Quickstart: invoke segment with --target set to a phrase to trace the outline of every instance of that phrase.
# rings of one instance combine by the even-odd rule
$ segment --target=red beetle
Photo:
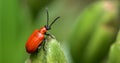
[[[28,53],[32,53],[36,52],[39,46],[41,46],[41,45],[44,41],[43,40],[45,39],[44,35],[46,35],[47,30],[50,30],[53,23],[59,18],[61,17],[57,17],[50,25],[48,25],[49,17],[48,10],[46,10],[47,12],[47,25],[43,27],[39,30],[38,29],[33,32],[29,38],[26,44],[26,50]]]

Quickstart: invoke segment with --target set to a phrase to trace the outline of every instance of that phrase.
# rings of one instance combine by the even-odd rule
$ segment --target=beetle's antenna
[[[51,27],[55,21],[58,21],[56,20],[60,18],[61,17],[56,17],[58,18],[55,18],[53,22],[49,25],[49,28],[51,28]]]
[[[46,26],[48,27],[49,23],[49,17],[48,8],[46,8],[47,18],[47,22]]]

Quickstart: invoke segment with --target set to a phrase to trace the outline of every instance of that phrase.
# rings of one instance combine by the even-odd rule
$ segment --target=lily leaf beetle
[[[53,23],[55,23],[57,21],[57,19],[59,19],[60,17],[55,18],[54,21],[52,21],[52,23],[49,25],[49,13],[48,13],[48,10],[46,9],[46,13],[47,13],[47,24],[45,26],[41,27],[41,29],[37,29],[31,34],[31,36],[28,38],[28,41],[26,42],[26,45],[25,45],[26,50],[28,53],[33,53],[36,52],[39,46],[42,46],[41,44],[42,44],[43,42],[46,42],[44,40],[45,39],[45,35],[47,35],[46,32],[51,29],[51,26],[53,25]],[[44,45],[43,46],[44,46]]]

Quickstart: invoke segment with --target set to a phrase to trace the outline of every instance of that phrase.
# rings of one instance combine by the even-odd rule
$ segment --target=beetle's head
[[[50,27],[45,25],[46,30],[50,30],[52,28]]]

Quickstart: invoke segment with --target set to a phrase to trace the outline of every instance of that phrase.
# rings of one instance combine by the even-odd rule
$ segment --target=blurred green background
[[[120,39],[119,37],[117,38],[120,34],[118,34],[119,28],[119,23],[120,23],[118,19],[120,17],[118,8],[120,7],[120,1],[118,0],[69,0],[0,0],[0,63],[24,63],[26,59],[29,55],[26,51],[25,48],[25,44],[28,38],[32,32],[36,29],[40,29],[40,27],[45,25],[46,23],[46,13],[45,8],[47,7],[49,12],[50,18],[50,22],[54,20],[57,16],[58,16],[62,17],[53,25],[51,30],[50,31],[57,39],[63,46],[64,52],[65,52],[68,63],[120,63],[120,60],[116,60],[116,59],[120,59],[120,54],[116,54],[120,52]],[[112,48],[110,46],[113,44]],[[115,46],[117,44],[116,48]],[[114,48],[114,46],[115,47],[115,51]]]

